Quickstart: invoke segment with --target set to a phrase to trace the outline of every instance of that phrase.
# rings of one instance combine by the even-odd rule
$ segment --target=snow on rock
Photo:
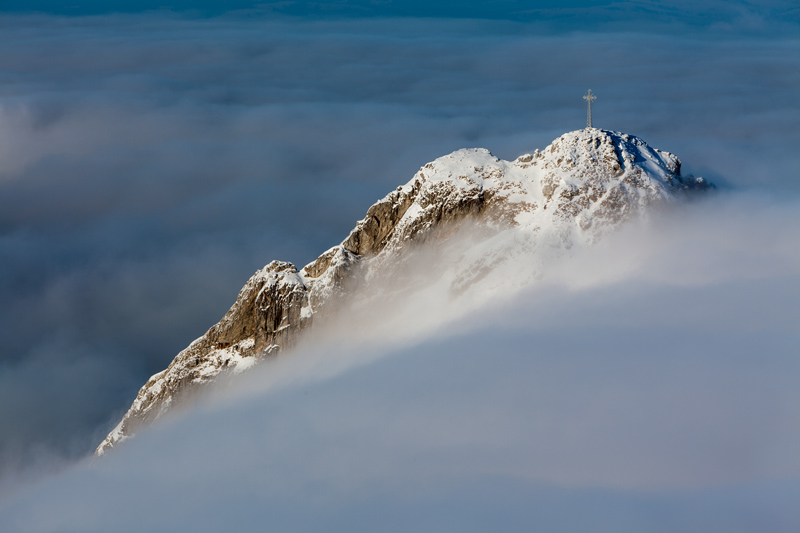
[[[185,397],[226,370],[241,371],[295,343],[300,333],[310,326],[315,316],[337,307],[337,300],[352,294],[358,284],[397,268],[413,243],[443,243],[469,221],[479,237],[451,263],[437,266],[455,298],[466,292],[517,254],[542,247],[568,249],[576,242],[592,243],[633,216],[646,216],[648,208],[654,203],[674,201],[689,191],[709,188],[704,180],[680,176],[680,161],[672,154],[651,148],[636,136],[589,128],[562,135],[545,148],[509,161],[500,160],[484,149],[461,149],[425,165],[406,183],[374,204],[342,243],[333,247],[298,272],[293,264],[275,260],[250,277],[227,314],[201,337],[177,355],[168,368],[151,377],[140,390],[129,411],[96,450],[99,456],[167,412],[180,397]],[[526,273],[511,272],[520,284],[526,275],[534,278],[539,274],[534,263]]]

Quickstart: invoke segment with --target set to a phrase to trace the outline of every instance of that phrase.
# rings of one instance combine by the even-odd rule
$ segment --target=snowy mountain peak
[[[120,423],[96,449],[99,455],[167,412],[187,392],[210,382],[225,370],[242,371],[259,359],[293,346],[302,332],[354,294],[376,296],[401,278],[396,276],[416,245],[434,244],[433,267],[424,272],[430,279],[413,283],[418,291],[436,283],[447,287],[448,298],[463,298],[465,309],[482,289],[497,289],[490,284],[505,283],[511,278],[518,287],[537,279],[536,259],[539,249],[569,249],[576,243],[593,243],[625,221],[645,214],[652,204],[675,201],[688,192],[710,187],[701,179],[688,179],[680,176],[680,161],[672,154],[654,149],[635,136],[588,127],[562,135],[542,151],[536,150],[511,161],[500,160],[484,149],[461,149],[426,164],[406,183],[375,203],[344,240],[298,271],[293,264],[274,260],[251,277],[224,318],[176,356],[168,368],[149,379]],[[531,258],[529,271],[492,276],[507,266],[509,257],[524,253]],[[471,232],[470,240],[457,240],[451,237],[467,226]]]

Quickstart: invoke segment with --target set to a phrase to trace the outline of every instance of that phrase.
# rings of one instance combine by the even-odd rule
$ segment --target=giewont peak
[[[543,150],[525,154],[512,161],[500,160],[484,149],[462,149],[427,163],[406,183],[373,204],[345,239],[299,271],[292,263],[274,261],[255,273],[241,290],[234,304],[222,320],[175,357],[167,369],[149,378],[121,422],[98,447],[96,454],[104,453],[162,415],[223,371],[242,371],[259,359],[279,353],[296,343],[300,335],[317,320],[358,294],[380,298],[380,291],[364,290],[370,279],[389,279],[411,254],[414,244],[429,243],[442,252],[432,260],[435,264],[415,286],[418,291],[443,280],[453,298],[467,298],[501,271],[511,255],[523,253],[534,258],[526,272],[515,271],[492,279],[513,279],[521,286],[538,276],[534,263],[538,250],[567,250],[577,242],[594,242],[627,220],[646,214],[652,204],[675,201],[691,190],[709,188],[703,180],[681,177],[678,157],[653,148],[636,136],[591,127],[563,134]],[[452,248],[450,238],[461,226],[475,229],[468,247]]]

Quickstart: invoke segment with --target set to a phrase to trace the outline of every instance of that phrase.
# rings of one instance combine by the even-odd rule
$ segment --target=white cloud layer
[[[547,145],[554,137],[585,124],[582,96],[590,86],[597,95],[595,124],[639,135],[654,146],[678,154],[686,171],[702,175],[726,189],[759,191],[718,207],[718,218],[697,219],[696,227],[719,229],[709,255],[705,233],[688,231],[693,215],[681,221],[687,231],[664,234],[658,244],[627,233],[639,246],[593,255],[591,269],[564,270],[565,285],[539,289],[531,298],[560,303],[563,291],[584,295],[574,304],[597,312],[580,316],[595,328],[586,334],[595,339],[614,313],[603,312],[603,284],[642,306],[652,292],[670,312],[642,307],[626,319],[681,328],[686,316],[717,332],[791,331],[796,221],[791,216],[800,187],[800,135],[796,94],[800,73],[796,25],[750,5],[712,25],[724,1],[691,19],[687,5],[653,14],[646,3],[599,28],[592,14],[577,27],[543,25],[535,13],[530,23],[434,19],[289,20],[276,17],[192,19],[162,14],[66,18],[0,16],[0,337],[0,495],[16,489],[24,478],[89,453],[130,403],[140,385],[223,314],[248,275],[272,259],[292,260],[300,266],[343,238],[373,201],[409,178],[421,164],[458,148],[482,145],[504,159]],[[537,323],[558,327],[572,315],[527,308]],[[708,297],[681,304],[681,298],[700,287]],[[516,324],[510,337],[523,343],[528,326]],[[368,350],[355,354],[370,360],[375,354]]]
[[[192,410],[173,417],[99,460],[88,460],[9,499],[0,512],[0,528],[15,531],[198,531],[235,530],[348,531],[368,529],[386,531],[584,530],[609,531],[797,531],[796,501],[800,494],[800,393],[795,385],[800,368],[796,350],[800,336],[800,205],[748,194],[724,194],[659,215],[549,268],[541,282],[512,296],[507,294],[467,316],[445,298],[425,303],[436,306],[441,321],[434,332],[409,321],[395,341],[376,348],[370,335],[321,336],[292,355],[281,357],[232,382]]]

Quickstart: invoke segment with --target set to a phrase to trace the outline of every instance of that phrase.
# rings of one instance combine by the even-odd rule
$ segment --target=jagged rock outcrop
[[[487,235],[497,236],[517,228],[513,239],[494,238],[494,243],[482,243],[480,253],[461,257],[452,273],[451,293],[457,297],[501,263],[512,248],[523,242],[568,248],[576,241],[593,242],[631,217],[645,213],[651,204],[672,201],[687,191],[708,188],[704,180],[681,177],[678,157],[652,148],[634,136],[596,129],[585,129],[563,135],[544,150],[522,155],[514,161],[501,161],[482,149],[462,149],[423,166],[411,180],[374,204],[342,243],[325,252],[298,272],[293,264],[275,260],[254,274],[241,290],[234,305],[216,325],[176,356],[168,368],[149,379],[120,423],[99,446],[96,453],[100,455],[162,415],[178,400],[226,370],[243,371],[260,359],[290,347],[317,316],[325,313],[372,275],[397,266],[412,243],[442,242],[466,221],[491,230]]]

